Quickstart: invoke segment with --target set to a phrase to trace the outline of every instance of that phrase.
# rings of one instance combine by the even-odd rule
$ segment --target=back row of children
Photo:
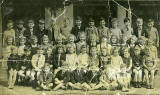
[[[84,32],[80,29],[81,25],[80,19],[79,17],[75,25],[80,25],[73,28],[74,32],[73,33],[69,32],[68,19],[65,18],[64,27],[60,28],[61,30],[57,37],[54,45],[50,43],[49,36],[44,34],[41,38],[42,38],[39,45],[39,40],[36,35],[32,35],[28,36],[23,35],[19,38],[17,46],[14,44],[16,36],[10,35],[3,36],[5,40],[6,46],[4,52],[5,52],[3,57],[8,60],[7,64],[9,73],[9,88],[13,88],[16,81],[16,79],[18,84],[27,86],[31,85],[35,88],[49,90],[53,88],[53,90],[64,89],[80,89],[87,90],[102,89],[113,90],[118,89],[122,89],[122,91],[128,91],[128,88],[130,88],[130,82],[133,81],[135,87],[141,87],[143,83],[147,83],[146,88],[153,88],[154,77],[156,72],[157,52],[157,48],[159,44],[159,35],[157,37],[158,31],[153,27],[154,23],[153,19],[148,21],[148,31],[144,32],[142,29],[143,20],[139,18],[137,21],[138,30],[133,32],[133,30],[130,25],[130,21],[127,17],[124,21],[125,27],[122,31],[117,27],[118,25],[117,19],[112,19],[112,28],[108,29],[105,25],[105,20],[101,18],[100,23],[101,27],[96,28],[94,25],[94,20],[92,19],[90,20],[89,25]]]

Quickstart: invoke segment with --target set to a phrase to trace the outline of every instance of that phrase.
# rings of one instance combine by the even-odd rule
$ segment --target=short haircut
[[[154,22],[154,20],[152,19],[148,19],[147,23]]]

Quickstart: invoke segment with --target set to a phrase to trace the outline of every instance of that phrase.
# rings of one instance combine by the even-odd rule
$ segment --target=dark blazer
[[[138,39],[138,28],[137,26],[134,30],[133,35],[135,35]],[[146,35],[144,27],[142,27],[142,29],[141,36],[145,36]]]
[[[8,70],[12,69],[10,68],[14,69],[19,70],[19,64],[18,59],[18,55],[15,55],[11,54],[8,59],[7,63],[8,67]]]

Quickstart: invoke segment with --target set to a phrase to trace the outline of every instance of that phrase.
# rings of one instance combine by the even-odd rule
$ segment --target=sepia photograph
[[[0,95],[160,95],[160,0],[0,0]]]

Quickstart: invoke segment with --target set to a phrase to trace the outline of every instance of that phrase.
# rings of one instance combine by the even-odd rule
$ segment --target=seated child
[[[150,48],[146,48],[146,50],[145,54],[146,54],[143,59],[143,63],[145,76],[147,84],[147,88],[152,89],[153,89],[154,75],[155,75],[156,65],[157,63],[154,57],[153,57],[151,52],[152,52]]]
[[[23,84],[24,85],[29,85],[30,84],[28,80],[30,79],[31,75],[30,76],[31,72],[32,66],[30,59],[31,60],[30,52],[31,54],[31,52],[29,48],[25,47],[24,50],[24,54],[22,58],[24,60],[20,62],[23,62],[21,63],[20,64],[20,70],[18,71],[18,75],[19,77],[18,82]]]
[[[123,58],[123,63],[126,64],[126,69],[128,73],[131,73],[132,65],[132,58],[130,56],[129,52],[129,48],[128,47],[124,47],[122,50],[123,52],[122,56],[123,54],[122,60]]]
[[[134,77],[133,82],[134,80],[135,87],[140,88],[141,87],[142,77],[142,65],[141,58],[142,58],[140,54],[140,49],[137,45],[134,49],[134,56],[132,56],[133,62],[133,71]]]
[[[101,66],[103,70],[104,69],[104,65],[108,65],[110,62],[110,56],[107,55],[107,51],[105,47],[101,49],[100,62],[100,68]]]
[[[91,82],[93,83],[97,83],[99,78],[98,79],[99,75],[99,72],[98,72],[100,68],[99,67],[100,63],[99,65],[99,58],[97,54],[97,48],[95,47],[91,47],[89,61],[88,69],[89,67],[88,76],[88,81],[93,80]],[[93,79],[92,78],[93,76]]]
[[[8,83],[9,86],[8,87],[9,89],[13,89],[15,84],[17,73],[19,65],[17,61],[18,60],[17,49],[18,48],[14,47],[12,48],[11,49],[11,53],[9,57],[7,62],[9,74],[9,78]]]
[[[18,51],[18,55],[23,55],[24,53],[24,49],[26,46],[25,45],[26,41],[26,37],[21,37],[19,41]]]
[[[83,83],[86,82],[86,78],[84,77],[87,77],[86,74],[88,67],[88,63],[89,59],[88,61],[89,57],[87,53],[87,49],[85,45],[84,44],[81,48],[81,52],[78,56],[79,62],[77,66],[77,69],[73,71],[75,83],[71,83],[71,82],[67,84],[70,86],[74,89],[83,89],[82,86]]]
[[[45,63],[45,56],[43,55],[43,51],[41,47],[39,49],[38,47],[37,53],[33,55],[31,61],[33,69],[32,70],[31,74],[32,78],[31,78],[33,85],[34,89],[36,86],[35,80],[36,82],[37,80],[37,79],[39,76],[41,70]]]
[[[124,90],[125,92],[129,90],[128,89],[130,85],[131,78],[131,74],[129,73],[127,73],[127,68],[126,64],[122,64],[121,66],[121,70],[119,74],[117,76],[117,80],[119,85],[123,92]]]
[[[119,48],[117,47],[116,46],[113,50],[113,55],[111,57],[111,68],[117,72],[118,74],[120,71],[120,65],[123,64],[123,61],[121,56],[119,56]]]
[[[42,71],[40,71],[40,74],[38,80],[38,87],[39,85],[40,89],[45,90],[51,90],[52,86],[53,88],[53,82],[52,84],[53,80],[53,75],[51,71],[51,67],[47,62],[42,69]]]

